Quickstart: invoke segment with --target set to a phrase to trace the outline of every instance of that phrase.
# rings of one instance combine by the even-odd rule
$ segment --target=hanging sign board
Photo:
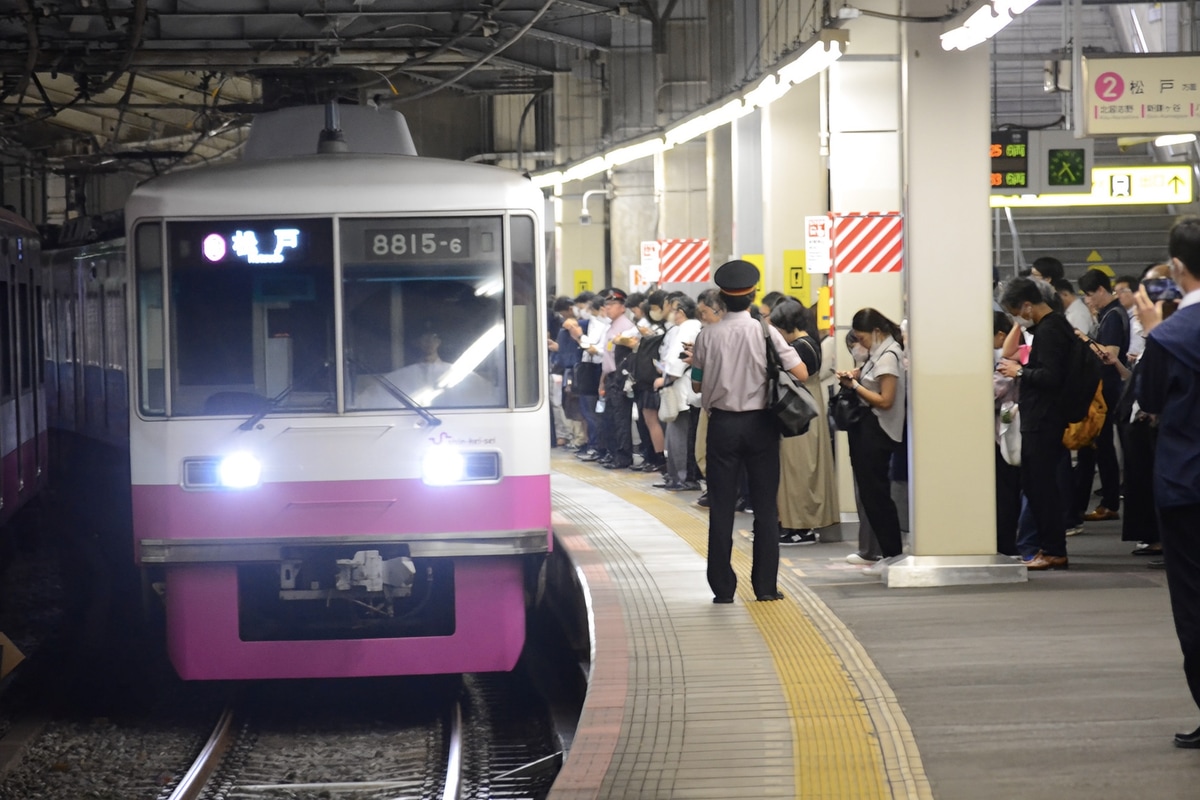
[[[1119,58],[1083,58],[1084,110],[1085,132],[1089,135],[1191,133],[1200,130],[1200,56],[1139,56]]]

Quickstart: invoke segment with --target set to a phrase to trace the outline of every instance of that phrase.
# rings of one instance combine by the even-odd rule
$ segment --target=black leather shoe
[[[1200,728],[1188,733],[1175,733],[1173,742],[1176,747],[1188,749],[1200,749]]]
[[[707,491],[702,493],[696,501],[697,505],[704,508],[708,508],[710,505]]]
[[[680,490],[680,484],[669,480],[653,484],[655,487],[674,492]]]
[[[690,482],[685,482],[677,484],[669,490],[674,491],[697,491],[701,488],[698,483]]]
[[[735,601],[733,597],[714,597],[712,602],[715,604],[731,604]]]
[[[605,469],[610,469],[614,470],[619,469],[628,469],[630,465],[626,463],[621,463],[614,460],[610,462],[603,465]]]
[[[785,597],[783,593],[778,591],[771,593],[759,594],[756,596],[756,600],[762,602],[775,601],[784,599]]]

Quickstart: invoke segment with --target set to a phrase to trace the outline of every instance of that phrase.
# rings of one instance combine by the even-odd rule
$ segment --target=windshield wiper
[[[279,406],[293,391],[297,385],[306,383],[322,371],[329,368],[331,362],[322,362],[301,380],[290,384],[282,391],[274,397],[267,400],[265,405],[257,412],[238,426],[239,430],[247,431],[251,430],[268,414],[276,410]]]
[[[418,403],[382,374],[371,372],[356,360],[348,356],[344,356],[346,362],[363,374],[374,379],[391,395],[409,409],[416,413],[430,426],[440,425],[442,421],[426,408]]]

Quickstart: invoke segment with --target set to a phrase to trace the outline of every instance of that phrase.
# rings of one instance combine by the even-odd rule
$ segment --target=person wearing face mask
[[[886,567],[902,557],[903,543],[898,511],[891,494],[890,463],[894,452],[902,443],[906,421],[905,373],[903,347],[904,337],[899,326],[874,308],[863,308],[851,320],[852,332],[860,345],[869,352],[863,368],[837,373],[842,387],[851,388],[870,410],[848,434],[852,470],[866,516],[878,540],[883,557],[867,570],[870,574],[881,574]]]
[[[695,318],[696,302],[686,295],[681,294],[672,300],[664,300],[669,310],[664,320],[667,330],[660,347],[659,359],[664,374],[655,381],[655,388],[662,393],[674,392],[679,410],[677,417],[666,423],[665,439],[666,445],[666,472],[664,480],[654,486],[672,491],[700,490],[700,484],[691,472],[694,468],[694,446],[689,440],[689,433],[695,430],[693,405],[699,405],[699,395],[692,390],[690,380],[684,379],[689,367],[683,360],[696,338],[701,329],[701,322]]]
[[[1154,500],[1158,511],[1166,574],[1175,628],[1183,653],[1185,678],[1195,704],[1200,707],[1200,428],[1195,411],[1200,407],[1200,271],[1200,217],[1184,217],[1172,227],[1169,235],[1170,275],[1183,296],[1173,314],[1163,320],[1164,301],[1153,301],[1144,282],[1137,293],[1137,305],[1147,340],[1138,371],[1135,393],[1142,411],[1158,418],[1158,431],[1154,468]],[[1200,727],[1188,733],[1175,733],[1174,745],[1181,748],[1200,749]]]
[[[1025,365],[1014,359],[1004,359],[996,369],[1003,376],[1016,379],[1020,394],[1021,484],[1037,528],[1039,551],[1026,565],[1029,570],[1067,569],[1068,565],[1066,549],[1065,498],[1059,493],[1057,476],[1061,463],[1069,457],[1061,439],[1068,423],[1061,395],[1075,336],[1075,331],[1062,312],[1053,310],[1038,283],[1031,279],[1015,278],[1005,289],[1001,302],[1021,327],[1034,335]]]

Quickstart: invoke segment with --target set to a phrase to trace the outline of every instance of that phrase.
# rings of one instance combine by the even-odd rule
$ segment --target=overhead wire
[[[492,59],[499,55],[521,39],[554,4],[555,0],[546,0],[542,7],[508,40],[455,75],[449,77],[426,89],[408,95],[387,99],[388,104],[396,104],[408,102],[429,96],[457,83],[482,67]]]

